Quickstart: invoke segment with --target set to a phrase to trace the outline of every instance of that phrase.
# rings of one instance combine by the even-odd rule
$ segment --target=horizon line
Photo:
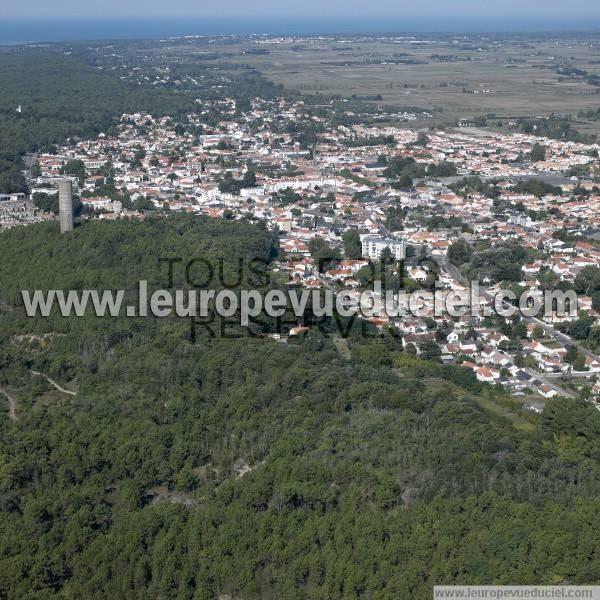
[[[472,15],[405,15],[359,16],[353,15],[342,17],[331,15],[317,17],[305,16],[301,17],[276,15],[266,18],[256,14],[252,18],[205,16],[171,16],[167,18],[154,16],[136,17],[127,15],[104,17],[55,16],[15,17],[0,19],[0,47],[91,42],[174,39],[190,37],[240,37],[263,36],[269,37],[362,36],[395,36],[526,35],[576,35],[597,34],[600,29],[600,16],[574,17],[521,15],[509,16]]]
[[[425,14],[405,14],[387,13],[374,16],[366,13],[358,13],[350,15],[342,15],[334,13],[297,14],[293,13],[285,15],[254,12],[250,14],[241,14],[221,16],[215,14],[211,15],[194,14],[168,15],[154,14],[141,17],[135,14],[127,14],[111,16],[83,15],[81,16],[63,15],[31,16],[13,16],[0,18],[0,24],[8,22],[25,21],[31,22],[66,21],[120,21],[124,19],[135,19],[139,22],[154,21],[159,19],[166,22],[171,22],[186,19],[213,21],[230,21],[235,22],[251,20],[263,20],[266,16],[270,21],[289,20],[296,20],[300,17],[303,21],[314,20],[316,25],[320,19],[337,19],[341,21],[397,19],[412,20],[437,20],[441,19],[460,20],[479,20],[483,19],[496,20],[527,20],[534,19],[540,22],[558,19],[565,19],[569,21],[575,21],[600,19],[600,11],[596,14],[572,14],[554,13],[541,16],[537,14],[497,14],[471,13],[465,14],[447,13]]]

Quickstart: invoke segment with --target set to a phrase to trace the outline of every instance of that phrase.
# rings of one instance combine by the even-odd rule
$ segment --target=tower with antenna
[[[72,231],[73,229],[73,211],[72,188],[72,183],[70,179],[63,179],[58,183],[59,201],[59,214],[60,230],[61,234]]]

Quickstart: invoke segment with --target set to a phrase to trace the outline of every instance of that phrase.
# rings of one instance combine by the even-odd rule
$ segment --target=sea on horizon
[[[586,31],[600,31],[600,18],[485,17],[395,17],[353,18],[317,17],[226,19],[203,18],[179,19],[62,19],[0,20],[0,45],[26,44],[31,43],[129,39],[150,39],[199,35],[248,35],[253,34],[286,35],[367,34],[444,33],[508,33]]]

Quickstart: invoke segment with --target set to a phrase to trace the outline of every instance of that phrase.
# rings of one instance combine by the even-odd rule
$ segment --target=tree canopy
[[[429,598],[434,583],[594,583],[600,576],[596,549],[600,541],[600,413],[579,401],[550,400],[544,413],[520,428],[485,405],[503,400],[502,394],[477,381],[472,371],[407,355],[394,335],[351,335],[342,354],[335,339],[319,329],[286,344],[256,337],[226,338],[200,333],[193,344],[187,320],[147,318],[27,319],[19,302],[19,289],[132,288],[140,278],[164,287],[169,269],[158,258],[223,258],[226,277],[234,277],[239,256],[270,260],[275,250],[275,240],[263,229],[242,223],[172,215],[135,222],[85,222],[69,236],[60,236],[54,222],[13,229],[0,235],[1,326],[0,345],[0,389],[16,399],[17,422],[0,413],[0,595],[19,597],[141,597],[215,598],[222,594],[247,598]],[[33,371],[45,374],[77,394],[64,395]],[[185,286],[184,268],[174,265],[173,286]],[[439,351],[431,345],[427,357],[436,359]]]

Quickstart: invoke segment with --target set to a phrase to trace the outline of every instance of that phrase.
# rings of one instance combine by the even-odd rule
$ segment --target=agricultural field
[[[156,40],[54,45],[53,50],[81,58],[96,67],[119,74],[122,78],[141,86],[175,87],[181,92],[192,92],[218,77],[236,78],[257,71],[266,79],[296,93],[361,99],[396,109],[421,109],[433,112],[433,117],[409,122],[413,126],[453,126],[460,122],[481,126],[482,116],[487,118],[487,126],[510,130],[518,118],[569,116],[572,127],[584,134],[600,135],[600,41],[590,34],[482,35],[422,35],[417,36],[296,36],[278,37],[263,35],[239,36],[197,36]],[[171,74],[170,82],[162,81],[165,74]],[[581,115],[595,110],[595,117]],[[213,87],[216,94],[223,88]]]
[[[239,59],[257,69],[268,78],[289,88],[304,93],[338,94],[345,97],[356,96],[399,107],[437,108],[437,118],[442,125],[487,114],[507,121],[514,118],[570,114],[575,117],[581,111],[596,110],[600,105],[600,43],[588,38],[533,38],[515,37],[492,39],[482,37],[434,38],[391,37],[387,38],[339,38],[267,39],[255,41],[239,49]],[[597,122],[579,122],[580,129],[597,133],[600,128]]]

